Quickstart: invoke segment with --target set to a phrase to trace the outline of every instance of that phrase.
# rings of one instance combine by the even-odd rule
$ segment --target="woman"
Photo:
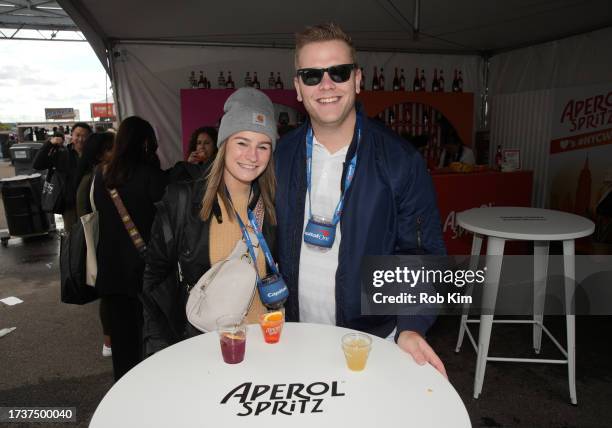
[[[217,131],[211,127],[200,127],[193,132],[190,138],[187,162],[194,164],[202,164],[212,162],[217,153]]]
[[[193,132],[190,138],[189,144],[187,161],[178,161],[168,172],[169,183],[176,182],[196,180],[202,177],[214,159],[217,153],[217,131],[211,127],[200,127]]]
[[[151,125],[146,121],[133,115],[122,122],[117,133],[110,162],[95,173],[94,192],[94,201],[99,214],[99,241],[97,250],[98,270],[96,284],[96,290],[108,308],[112,338],[112,352],[113,368],[115,380],[119,379],[142,359],[141,344],[142,320],[142,307],[137,296],[141,292],[144,261],[141,253],[142,247],[138,250],[131,236],[126,229],[126,224],[130,227],[129,221],[123,222],[116,205],[109,192],[115,189],[127,212],[145,244],[148,243],[152,224],[155,216],[155,203],[161,199],[166,186],[165,175],[160,168],[160,162],[157,156],[157,138]]]
[[[148,249],[142,297],[144,308],[144,337],[145,353],[149,355],[167,346],[199,333],[187,320],[185,310],[188,295],[185,286],[196,284],[198,280],[212,265],[228,256],[243,235],[236,213],[248,229],[247,208],[259,214],[259,226],[269,247],[273,247],[276,221],[274,206],[275,177],[272,153],[277,139],[272,102],[266,95],[253,88],[240,88],[225,103],[218,141],[219,151],[205,178],[191,182],[171,185],[159,209],[153,228],[151,241]],[[257,294],[247,312],[247,322],[257,322],[258,316],[266,310]],[[257,269],[261,278],[266,276],[266,263],[260,245],[255,249]],[[164,218],[166,218],[173,235],[169,240],[164,231]],[[177,262],[181,265],[182,283],[177,282]]]
[[[78,162],[75,177],[76,177],[75,186],[77,190],[76,195],[76,214],[78,219],[92,211],[90,200],[90,191],[93,173],[99,164],[107,163],[110,159],[110,155],[114,140],[114,134],[105,132],[91,134],[86,141],[84,146],[82,155]],[[102,326],[103,336],[102,356],[107,357],[112,356],[110,332],[110,319],[107,306],[102,298],[99,307],[99,314]]]

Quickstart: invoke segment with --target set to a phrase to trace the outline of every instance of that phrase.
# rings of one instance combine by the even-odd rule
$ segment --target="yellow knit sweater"
[[[209,247],[211,265],[228,256],[234,248],[238,240],[242,238],[242,233],[239,225],[236,220],[230,221],[227,209],[219,197],[218,200],[221,210],[223,223],[218,223],[215,216],[212,216],[210,224],[210,236]],[[247,323],[257,323],[259,315],[267,310],[261,302],[257,290],[246,317]],[[248,198],[232,197],[232,203],[239,214],[244,224],[252,231],[248,219],[247,214]],[[256,255],[258,272],[261,278],[266,277],[266,265],[265,258],[261,249],[257,243],[257,248]]]

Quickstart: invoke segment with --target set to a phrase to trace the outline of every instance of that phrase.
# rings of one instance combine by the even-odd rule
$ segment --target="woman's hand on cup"
[[[202,152],[194,151],[192,152],[191,152],[187,160],[187,162],[194,164],[197,164],[203,161],[204,160],[203,157],[204,157]]]

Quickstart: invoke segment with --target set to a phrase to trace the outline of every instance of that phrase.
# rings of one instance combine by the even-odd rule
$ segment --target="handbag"
[[[60,277],[61,299],[63,303],[82,305],[97,299],[98,296],[94,287],[88,286],[85,281],[86,253],[86,244],[84,230],[83,226],[81,222],[77,222],[74,226],[69,234],[62,236],[60,246]]]
[[[65,188],[66,180],[64,174],[56,170],[56,168],[50,168],[48,171],[44,181],[41,196],[41,207],[43,211],[51,213],[62,214],[65,208]]]
[[[228,257],[214,264],[198,281],[190,291],[186,307],[187,319],[194,327],[203,332],[209,332],[217,329],[216,320],[223,315],[236,314],[246,315],[254,297],[257,284],[257,275],[244,240],[240,239]],[[179,275],[182,276],[180,266],[179,262]]]
[[[86,244],[86,255],[85,262],[86,266],[85,273],[85,283],[94,288],[96,280],[98,268],[97,263],[97,248],[99,237],[99,215],[94,200],[95,172],[92,172],[93,176],[89,195],[92,212],[84,215],[80,219],[83,227],[83,231]]]

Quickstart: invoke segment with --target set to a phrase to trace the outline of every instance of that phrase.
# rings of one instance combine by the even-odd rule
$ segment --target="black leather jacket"
[[[209,245],[210,217],[206,222],[200,219],[201,204],[206,185],[206,181],[202,178],[194,181],[170,184],[162,201],[156,204],[157,212],[152,228],[150,241],[148,245],[142,295],[144,322],[143,331],[144,351],[147,356],[175,343],[201,333],[187,322],[185,310],[188,294],[187,288],[196,284],[199,278],[211,267]],[[264,219],[263,234],[273,254],[275,253],[275,239],[276,227]],[[249,208],[254,208],[259,196],[258,188],[254,188],[254,196]],[[213,215],[222,221],[220,207],[216,204],[213,208]],[[179,260],[183,281],[179,283],[178,266]]]

